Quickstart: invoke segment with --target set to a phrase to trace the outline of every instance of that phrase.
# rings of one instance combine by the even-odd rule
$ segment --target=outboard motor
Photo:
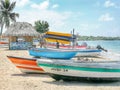
[[[106,52],[108,51],[99,45],[98,44],[96,48],[100,50],[102,50]]]

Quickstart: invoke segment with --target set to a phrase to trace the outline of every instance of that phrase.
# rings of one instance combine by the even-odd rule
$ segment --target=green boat
[[[100,80],[111,81],[111,80],[113,81],[120,80],[120,60],[118,61],[110,61],[106,60],[100,61],[95,60],[97,61],[89,60],[78,60],[77,62],[74,60],[57,60],[53,59],[55,60],[45,59],[38,59],[37,62],[39,66],[43,68],[45,72],[47,72],[50,76],[56,80],[83,80],[81,79],[90,80]]]

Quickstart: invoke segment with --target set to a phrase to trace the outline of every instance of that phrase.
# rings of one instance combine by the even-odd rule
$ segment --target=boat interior
[[[120,60],[119,60],[120,58],[119,59],[117,58],[118,59],[115,58],[107,57],[99,55],[100,56],[76,56],[73,58],[72,59],[73,61],[78,62],[118,62],[118,60],[120,63]]]

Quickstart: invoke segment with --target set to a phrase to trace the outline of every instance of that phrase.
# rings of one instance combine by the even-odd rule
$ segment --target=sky
[[[43,20],[48,22],[50,27],[49,26],[50,31],[55,31],[69,33],[74,29],[75,30],[75,34],[78,34],[84,36],[120,36],[120,0],[10,0],[12,1],[16,1],[16,6],[14,10],[14,12],[19,13],[20,17],[16,20],[19,22],[28,22],[32,24],[34,27],[34,22],[38,20]]]

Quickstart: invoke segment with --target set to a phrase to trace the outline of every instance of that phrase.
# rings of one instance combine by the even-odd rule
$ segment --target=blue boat
[[[41,48],[31,48],[33,49],[29,49],[29,54],[32,56],[37,57],[41,57],[55,59],[69,59],[73,58],[76,54],[78,52],[71,50],[62,50],[58,49],[60,50],[56,49],[58,50],[51,49]]]

